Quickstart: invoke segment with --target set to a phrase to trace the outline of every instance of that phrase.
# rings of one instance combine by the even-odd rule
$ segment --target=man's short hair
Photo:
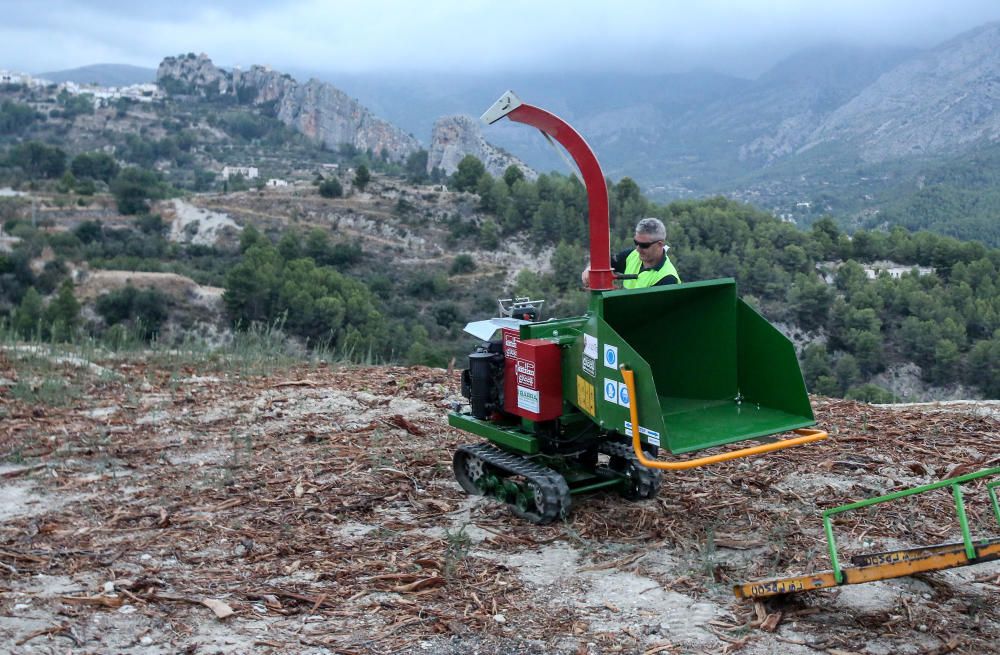
[[[664,240],[666,236],[665,226],[660,220],[654,217],[649,217],[640,219],[634,231],[638,234],[647,235],[653,241],[657,241]]]

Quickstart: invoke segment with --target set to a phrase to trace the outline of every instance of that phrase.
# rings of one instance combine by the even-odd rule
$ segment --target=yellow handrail
[[[793,431],[801,436],[710,456],[675,462],[669,462],[648,459],[641,447],[634,375],[632,370],[622,366],[621,370],[624,382],[628,390],[632,431],[632,445],[640,464],[648,468],[666,470],[684,470],[788,448],[829,438],[826,431],[810,429],[798,429]]]

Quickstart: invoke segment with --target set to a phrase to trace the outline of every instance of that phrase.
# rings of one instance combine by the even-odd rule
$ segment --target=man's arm
[[[629,248],[613,255],[612,254],[611,263],[612,271],[619,273],[624,273],[625,271],[627,258],[633,250],[633,248]]]
[[[611,267],[614,272],[619,273],[624,273],[627,257],[633,250],[630,248],[611,256]],[[584,288],[588,288],[589,280],[590,266],[588,265],[581,274],[581,280]]]

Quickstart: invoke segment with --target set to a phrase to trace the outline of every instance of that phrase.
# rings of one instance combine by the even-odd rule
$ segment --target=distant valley
[[[784,60],[754,81],[706,72],[657,76],[602,75],[382,76],[327,75],[328,79],[389,120],[413,131],[442,113],[479,113],[504,89],[513,88],[527,101],[553,110],[571,122],[592,144],[610,178],[635,178],[648,196],[661,200],[722,194],[751,203],[806,226],[822,215],[833,215],[846,226],[876,225],[881,211],[906,204],[943,162],[963,168],[1000,139],[1000,24],[990,24],[956,37],[930,50],[855,49],[838,46],[809,49]],[[565,170],[565,166],[538,135],[509,126],[490,128],[488,138],[540,170]],[[930,227],[960,236],[1000,243],[1000,230],[948,232],[939,221],[910,227]],[[959,195],[969,184],[954,180]]]
[[[530,157],[531,147],[494,145],[518,125],[485,128],[469,116],[426,112],[429,122],[412,133],[335,85],[260,66],[226,71],[206,56],[189,53],[164,58],[152,84],[112,88],[9,78],[0,90],[0,329],[23,338],[71,340],[85,334],[116,347],[125,339],[175,343],[195,334],[207,342],[258,336],[283,348],[335,351],[351,361],[403,361],[443,366],[468,354],[460,329],[468,320],[492,314],[497,297],[542,297],[553,316],[575,316],[587,305],[578,277],[587,260],[586,193],[572,176],[541,174],[521,164],[514,153]],[[866,68],[859,53],[839,52],[836,66],[785,65],[754,82],[693,75],[672,78],[687,95],[619,111],[615,106],[632,91],[580,92],[572,100],[597,112],[579,116],[567,99],[546,100],[544,88],[518,87],[525,98],[570,118],[591,140],[609,171],[627,146],[647,165],[664,148],[690,149],[674,203],[658,205],[629,174],[610,181],[612,244],[624,248],[639,216],[663,217],[671,254],[685,282],[732,276],[746,299],[794,339],[808,387],[820,394],[882,400],[996,397],[1000,392],[1000,250],[970,241],[996,242],[1000,148],[989,135],[990,114],[972,113],[966,124],[982,126],[980,137],[946,147],[933,140],[920,157],[877,160],[879,130],[840,143],[824,141],[826,120],[847,121],[843,109],[896,74],[914,54],[888,53]],[[695,131],[660,149],[655,126],[677,127],[690,118]],[[781,142],[762,138],[773,120],[800,116]],[[759,209],[714,194],[724,193],[763,206],[785,197],[794,213]],[[857,113],[882,115],[882,105],[871,99]],[[908,125],[884,123],[880,129],[922,134]],[[519,129],[527,143],[544,143],[532,130]],[[930,234],[920,228],[960,234],[966,241]],[[475,96],[495,98],[489,79]],[[730,179],[730,189],[709,186],[708,179]],[[743,104],[724,100],[737,87]]]
[[[654,200],[722,195],[746,201],[804,226],[824,215],[831,215],[848,228],[880,225],[885,220],[999,244],[1000,231],[986,219],[997,206],[958,200],[963,215],[921,219],[909,210],[929,193],[956,198],[982,191],[982,180],[950,179],[943,189],[925,190],[927,178],[939,177],[942,165],[960,169],[975,167],[1000,137],[1000,24],[987,24],[928,50],[821,47],[799,52],[752,81],[706,71],[656,76],[605,74],[347,74],[285,70],[301,81],[313,77],[330,83],[369,111],[427,147],[435,122],[448,115],[478,116],[505,89],[512,88],[526,101],[544,107],[566,118],[590,141],[610,178],[631,177]],[[566,165],[539,135],[502,123],[483,132],[487,140],[538,170],[568,173]],[[103,64],[48,74],[52,80],[71,79],[78,82],[155,79],[154,70]]]

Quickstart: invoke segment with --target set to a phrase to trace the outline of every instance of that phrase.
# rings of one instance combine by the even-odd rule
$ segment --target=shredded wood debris
[[[477,439],[447,426],[446,413],[458,394],[457,374],[421,367],[304,367],[257,377],[225,372],[209,378],[192,366],[161,367],[136,359],[97,362],[115,374],[89,378],[82,396],[62,406],[28,402],[9,393],[17,363],[0,351],[0,606],[0,639],[28,652],[146,652],[153,644],[174,652],[458,653],[463,652],[613,653],[862,652],[873,642],[887,652],[991,653],[1000,639],[1000,566],[993,564],[907,579],[754,604],[732,598],[733,583],[830,568],[819,516],[823,509],[979,470],[1000,462],[1000,422],[991,414],[878,408],[849,401],[814,398],[818,424],[832,434],[828,442],[691,471],[667,474],[658,499],[630,504],[612,492],[576,498],[568,521],[540,527],[517,519],[495,501],[467,497],[453,480],[450,463],[455,446]],[[838,516],[835,527],[843,560],[854,554],[960,539],[951,494],[943,491]],[[981,482],[965,488],[969,521],[978,536],[996,536],[1000,530]],[[68,378],[81,374],[68,363],[55,371]]]

